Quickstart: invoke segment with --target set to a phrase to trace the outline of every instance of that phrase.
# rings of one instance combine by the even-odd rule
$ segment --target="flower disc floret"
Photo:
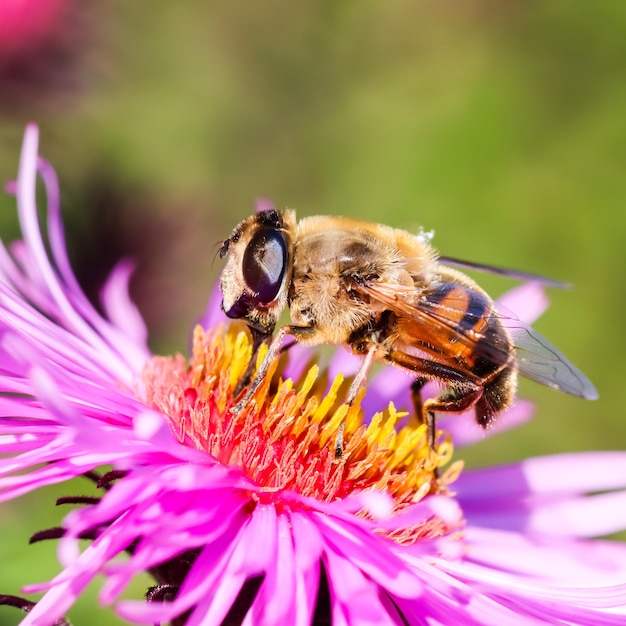
[[[409,420],[401,429],[398,424],[405,416],[390,403],[386,412],[376,413],[365,425],[359,399],[350,405],[342,401],[343,375],[336,376],[326,391],[326,378],[319,375],[319,367],[315,364],[295,383],[289,378],[283,380],[276,373],[280,366],[279,359],[274,362],[267,377],[240,412],[232,411],[237,402],[235,390],[253,355],[248,333],[240,325],[234,324],[227,328],[219,327],[206,331],[198,327],[194,333],[193,354],[189,363],[182,357],[154,357],[144,368],[141,388],[145,389],[147,404],[167,416],[173,432],[180,442],[206,452],[225,465],[239,467],[247,477],[263,487],[267,501],[280,502],[280,490],[293,490],[302,495],[326,502],[344,498],[356,491],[381,490],[392,495],[396,511],[420,500],[428,493],[446,493],[447,485],[458,470],[458,465],[438,480],[437,471],[450,460],[452,449],[449,439],[444,439],[433,451],[428,448],[425,425]],[[334,445],[337,432],[345,420],[344,455],[337,460]],[[256,358],[258,364],[265,354],[262,349]]]

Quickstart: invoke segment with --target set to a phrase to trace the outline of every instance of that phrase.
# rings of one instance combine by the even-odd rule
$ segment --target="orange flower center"
[[[206,331],[198,327],[194,332],[193,353],[190,363],[180,355],[169,357],[154,357],[146,366],[142,376],[148,405],[161,411],[169,420],[174,433],[180,441],[210,454],[221,463],[237,467],[268,493],[289,489],[325,502],[341,499],[358,490],[384,490],[393,496],[396,511],[432,493],[447,494],[449,485],[459,473],[462,464],[454,463],[441,475],[439,469],[450,460],[453,451],[450,439],[439,434],[436,450],[429,449],[425,425],[410,421],[400,428],[398,422],[407,414],[399,413],[391,402],[385,413],[377,413],[365,424],[360,401],[363,394],[350,406],[340,400],[347,392],[341,375],[334,379],[326,392],[326,379],[314,364],[298,381],[284,380],[278,374],[283,357],[273,363],[267,376],[243,409],[235,414],[231,410],[237,401],[234,391],[253,355],[248,333],[238,323]],[[342,422],[345,426],[343,457],[335,459],[335,438]],[[265,353],[264,346],[257,356],[257,367]]]

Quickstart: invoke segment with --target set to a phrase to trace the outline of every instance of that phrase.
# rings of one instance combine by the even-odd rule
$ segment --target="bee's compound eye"
[[[267,304],[273,301],[277,296],[281,287],[287,264],[287,247],[282,232],[271,228],[264,228],[255,234],[246,248],[243,259],[243,273],[245,281],[250,290],[256,293],[259,303]]]

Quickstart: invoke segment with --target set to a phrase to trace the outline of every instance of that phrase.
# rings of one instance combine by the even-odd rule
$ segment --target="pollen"
[[[251,342],[244,326],[235,323],[206,331],[197,326],[194,333],[192,358],[188,361],[180,355],[169,357],[154,357],[146,366],[142,375],[143,401],[167,416],[173,432],[180,442],[206,452],[223,464],[236,466],[271,498],[277,491],[288,490],[323,501],[335,501],[360,490],[384,490],[393,496],[396,511],[431,494],[449,494],[449,485],[460,472],[460,464],[453,464],[443,471],[453,455],[450,437],[438,432],[436,450],[431,450],[427,441],[426,426],[410,420],[391,403],[385,411],[366,418],[361,405],[363,390],[350,406],[344,401],[349,383],[341,374],[331,381],[314,364],[296,381],[280,376],[288,355],[283,355],[272,363],[268,374],[242,409],[236,412],[232,410],[242,396],[235,397],[235,389],[247,370],[252,354]],[[336,459],[335,448],[337,433],[344,423],[343,454]],[[256,357],[257,368],[266,353],[264,345]]]

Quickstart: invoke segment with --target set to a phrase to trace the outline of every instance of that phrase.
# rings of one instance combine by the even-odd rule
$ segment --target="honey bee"
[[[450,264],[507,274],[516,278],[547,281],[536,276],[440,257],[423,233],[418,235],[383,225],[340,217],[312,216],[297,221],[294,210],[258,212],[240,223],[221,247],[220,256],[227,260],[221,277],[222,307],[227,317],[244,319],[250,329],[255,349],[267,342],[269,349],[254,379],[241,381],[249,390],[233,410],[241,410],[263,379],[287,334],[305,345],[342,344],[365,359],[349,391],[348,401],[354,400],[374,360],[391,364],[413,374],[412,395],[417,417],[427,425],[430,448],[435,446],[435,414],[461,412],[474,408],[477,423],[486,428],[514,401],[518,374],[567,393],[587,399],[598,398],[594,386],[568,359],[532,328],[499,309],[492,299],[470,278]],[[429,380],[436,380],[444,387],[442,394],[422,401],[420,389]],[[287,306],[292,323],[281,327],[274,336],[278,318]],[[338,433],[335,454],[342,456],[342,433]]]

